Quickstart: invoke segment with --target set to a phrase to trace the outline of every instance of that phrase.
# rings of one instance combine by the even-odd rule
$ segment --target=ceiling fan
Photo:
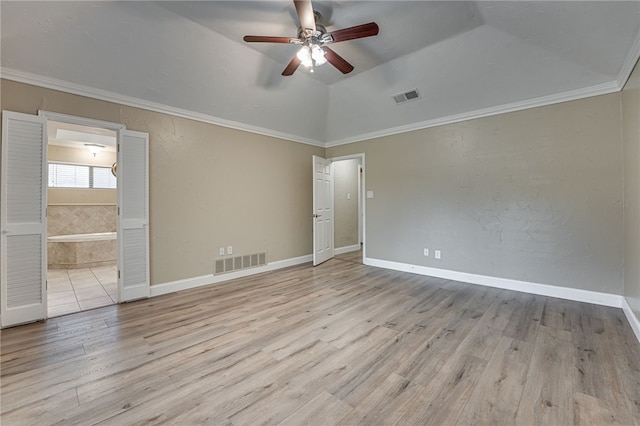
[[[351,72],[354,68],[351,64],[326,45],[333,43],[378,35],[379,26],[374,22],[364,24],[330,32],[326,31],[325,27],[319,24],[320,14],[314,11],[310,0],[294,0],[295,7],[299,18],[300,25],[297,38],[273,36],[263,36],[247,35],[243,38],[245,42],[257,42],[295,44],[302,46],[286,67],[282,73],[283,77],[292,75],[301,64],[310,68],[310,72],[314,72],[314,67],[328,62],[344,74]]]

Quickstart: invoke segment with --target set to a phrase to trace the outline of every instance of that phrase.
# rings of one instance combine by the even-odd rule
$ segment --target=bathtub
[[[103,232],[99,233],[75,234],[50,236],[47,239],[48,269],[73,269],[88,268],[100,266],[112,265],[116,263],[117,253],[117,236],[116,232]]]

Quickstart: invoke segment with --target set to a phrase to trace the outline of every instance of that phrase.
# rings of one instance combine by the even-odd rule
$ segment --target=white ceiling
[[[2,77],[83,93],[253,131],[321,145],[330,145],[492,113],[618,90],[640,52],[640,1],[457,2],[405,1],[314,1],[329,31],[373,21],[380,26],[379,36],[333,44],[332,48],[356,67],[351,74],[344,76],[327,63],[311,74],[301,67],[291,78],[279,75],[297,49],[292,45],[242,42],[245,34],[295,36],[298,24],[293,1],[97,2],[1,2]],[[418,88],[422,99],[397,106],[391,95]]]
[[[116,152],[116,132],[111,130],[48,120],[47,123],[47,140],[49,145],[62,146],[85,149],[87,144],[93,144],[100,145],[104,151]]]

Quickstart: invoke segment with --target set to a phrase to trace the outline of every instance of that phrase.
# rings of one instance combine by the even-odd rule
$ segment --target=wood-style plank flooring
[[[315,268],[304,265],[132,303],[96,309],[1,331],[1,420],[3,425],[92,424],[236,424],[240,425],[273,424],[302,425],[359,424],[376,425],[399,424],[511,424],[592,424],[640,424],[640,348],[621,310],[426,277],[365,266],[354,261],[333,259]]]

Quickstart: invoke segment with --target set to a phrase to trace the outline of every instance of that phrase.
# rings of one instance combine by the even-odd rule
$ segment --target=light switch
[[[367,191],[367,198],[370,199],[374,198],[374,192],[372,191]]]
[[[347,193],[347,200],[350,200],[351,198],[351,194],[349,193]]]

